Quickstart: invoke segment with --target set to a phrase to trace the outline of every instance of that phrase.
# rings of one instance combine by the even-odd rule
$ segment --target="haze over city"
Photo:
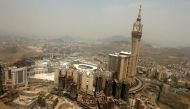
[[[0,0],[0,36],[7,35],[15,36],[34,37],[46,37],[53,38],[65,36],[71,36],[89,40],[95,40],[104,37],[121,36],[130,37],[133,23],[134,19],[136,19],[138,10],[137,6],[142,3],[143,9],[142,13],[143,19],[143,23],[146,24],[143,28],[143,41],[153,44],[172,47],[185,46],[190,46],[189,41],[190,41],[189,34],[190,22],[187,21],[190,19],[189,11],[190,9],[190,0],[29,0],[13,0]]]
[[[189,20],[190,0],[91,0],[0,0],[0,109],[190,109],[190,43],[189,32],[190,24]]]

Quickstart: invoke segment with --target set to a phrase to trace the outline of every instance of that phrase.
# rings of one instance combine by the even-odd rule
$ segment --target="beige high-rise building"
[[[59,77],[61,73],[61,70],[60,69],[56,69],[54,73],[54,84],[57,86],[59,83]]]
[[[11,67],[10,69],[9,67],[7,71],[6,69],[5,76],[5,83],[8,89],[9,88],[13,88],[21,86],[27,86],[28,84],[27,68],[28,67],[23,67],[19,68],[15,67]]]
[[[141,5],[140,7],[138,17],[136,21],[133,26],[132,35],[132,48],[131,52],[132,52],[131,56],[130,65],[130,69],[128,73],[128,77],[127,78],[130,84],[135,78],[135,77],[137,70],[136,71],[137,67],[137,66],[139,55],[139,51],[141,38],[142,34],[142,30],[143,26],[141,22]]]
[[[113,73],[114,73],[114,79],[116,79],[116,80],[121,82],[126,80],[126,76],[128,71],[129,62],[131,53],[130,52],[126,52],[122,51],[121,52],[113,54],[109,54],[109,59],[108,68],[109,68],[108,70]]]
[[[81,85],[81,89],[83,92],[87,92],[89,94],[93,95],[94,87],[94,81],[95,79],[93,74],[88,74],[84,72],[83,71]]]
[[[125,55],[120,55],[119,58],[118,70],[117,75],[117,79],[122,82],[123,81],[127,80],[126,79],[127,72],[128,68],[128,64],[129,56]]]
[[[118,55],[120,54],[109,54],[108,68],[109,71],[113,72],[117,72],[118,70],[118,64],[119,60]]]

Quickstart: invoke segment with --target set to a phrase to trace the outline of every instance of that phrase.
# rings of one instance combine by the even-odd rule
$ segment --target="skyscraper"
[[[132,47],[131,52],[132,52],[131,56],[130,65],[130,69],[127,76],[129,78],[127,78],[130,84],[135,78],[136,72],[138,60],[139,54],[140,43],[142,34],[142,30],[143,26],[141,22],[141,5],[140,7],[137,19],[133,26],[132,35]]]

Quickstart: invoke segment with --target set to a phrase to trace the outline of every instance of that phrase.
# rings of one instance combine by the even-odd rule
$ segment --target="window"
[[[18,83],[22,83],[23,81],[23,71],[18,71]]]
[[[12,74],[11,70],[8,70],[8,79],[12,79]]]

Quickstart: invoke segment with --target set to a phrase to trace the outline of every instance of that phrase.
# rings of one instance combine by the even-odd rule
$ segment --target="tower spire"
[[[138,16],[137,21],[141,21],[142,8],[142,5],[140,5]]]

